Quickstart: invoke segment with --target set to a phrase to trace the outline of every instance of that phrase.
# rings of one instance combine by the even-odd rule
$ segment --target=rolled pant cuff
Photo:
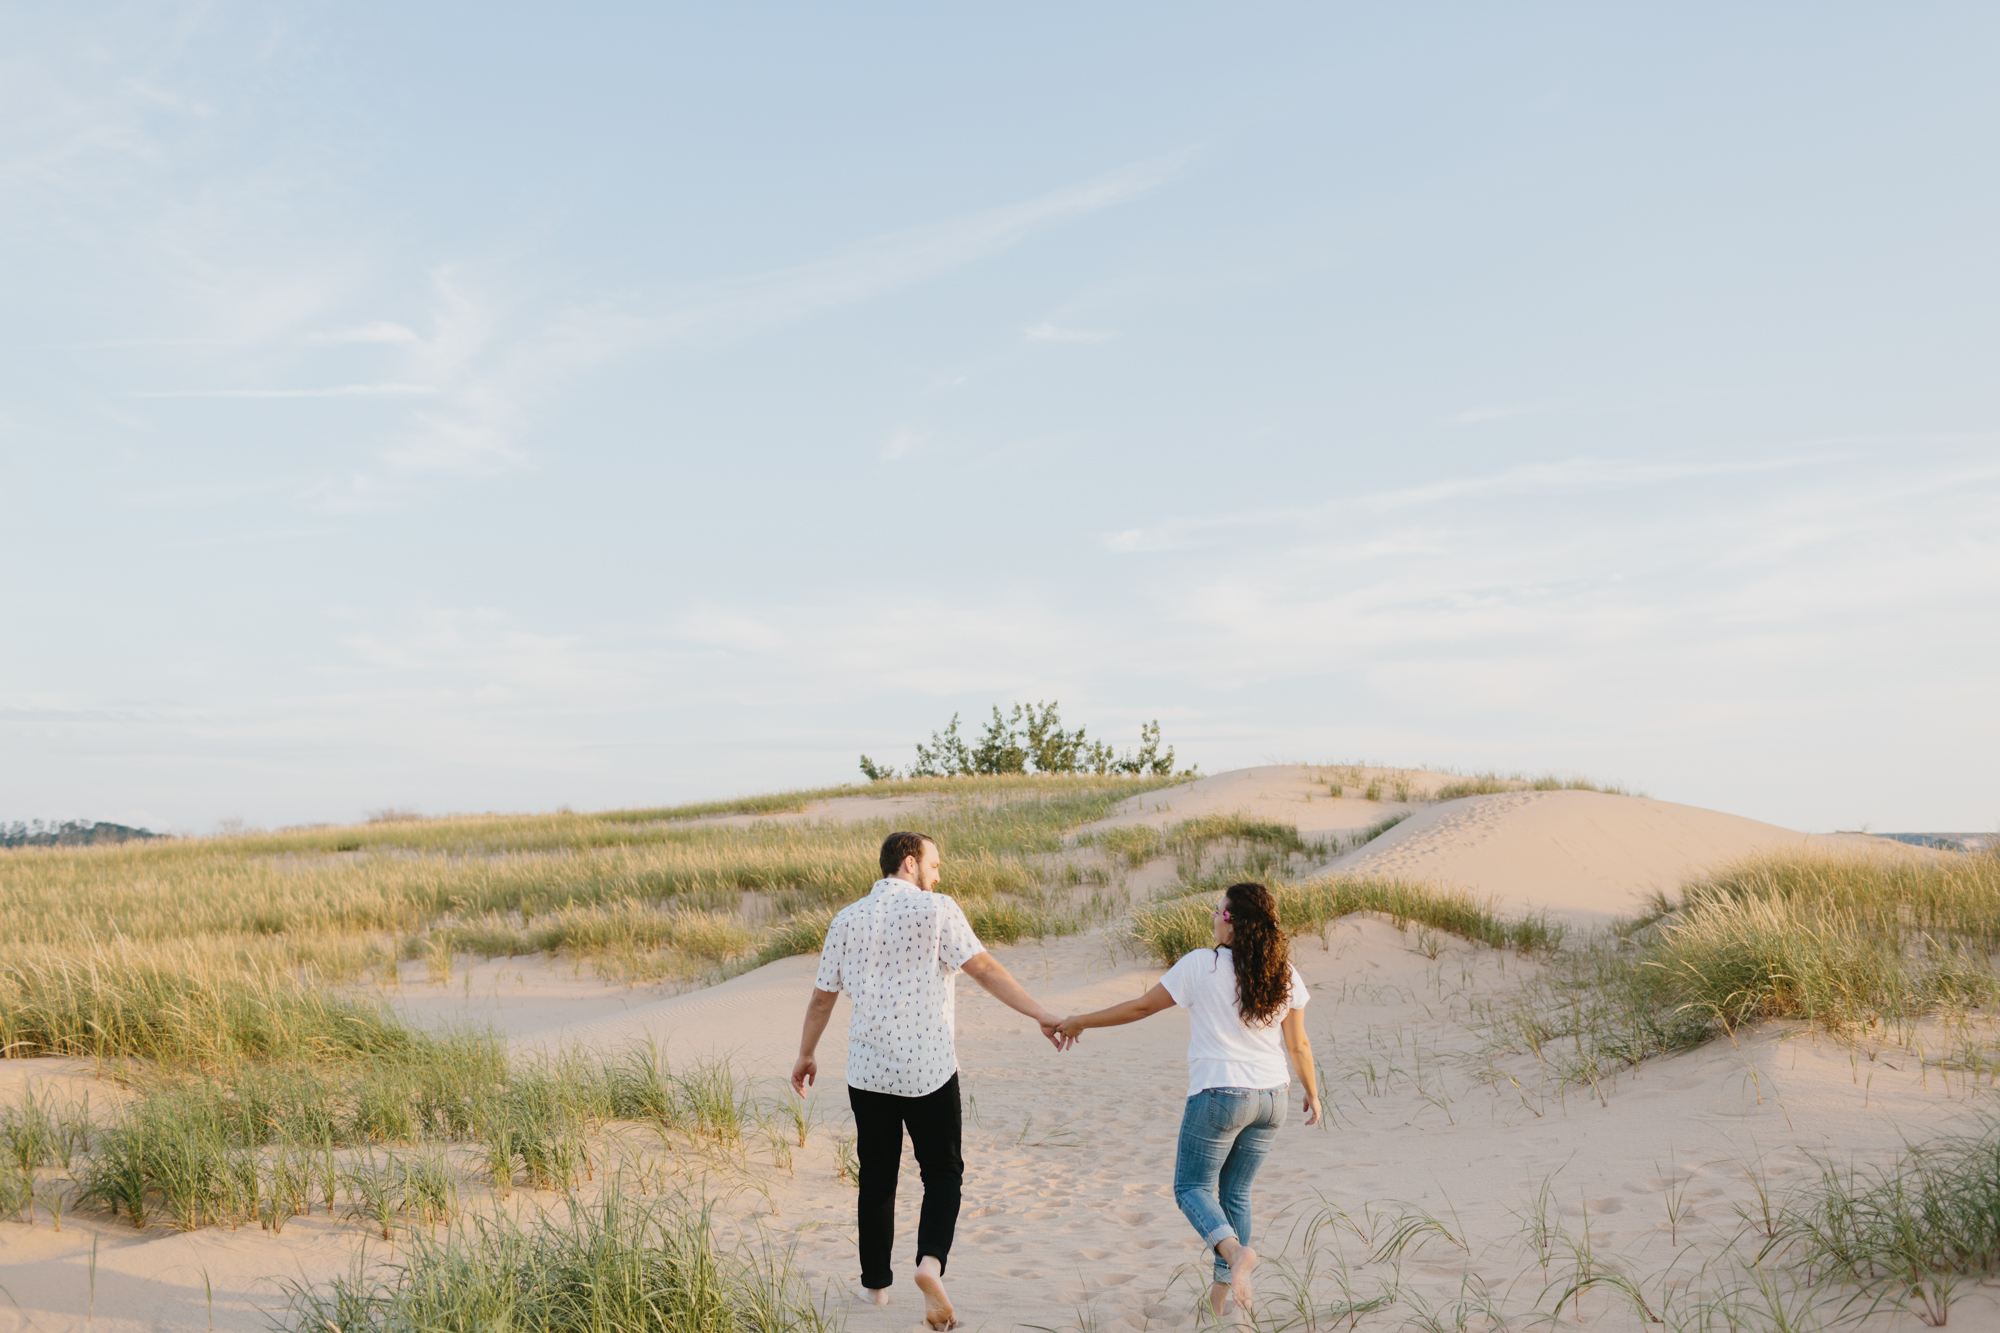
[[[1220,1240],[1225,1238],[1236,1239],[1236,1233],[1232,1225],[1224,1224],[1204,1237],[1205,1242],[1212,1250],[1218,1246]]]

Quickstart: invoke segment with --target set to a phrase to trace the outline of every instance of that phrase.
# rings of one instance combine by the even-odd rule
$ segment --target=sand
[[[1337,872],[1396,876],[1464,886],[1493,897],[1508,912],[1548,910],[1550,914],[1586,926],[1637,913],[1646,897],[1657,891],[1673,894],[1684,880],[1753,853],[1799,850],[1841,851],[1895,856],[1909,854],[1902,844],[1855,834],[1805,834],[1748,819],[1662,801],[1582,791],[1524,792],[1465,797],[1423,809],[1362,847],[1330,860],[1324,868]]]
[[[1759,1209],[1759,1190],[1783,1194],[1828,1160],[1870,1162],[1972,1122],[1992,1093],[1885,1047],[1856,1047],[1783,1024],[1644,1064],[1596,1088],[1559,1087],[1534,1057],[1486,1048],[1472,1010],[1506,994],[1529,963],[1483,948],[1451,943],[1433,960],[1386,921],[1353,917],[1295,947],[1313,996],[1306,1025],[1325,1073],[1331,1124],[1312,1130],[1292,1119],[1256,1187],[1267,1316],[1279,1310],[1284,1260],[1299,1261],[1316,1218],[1321,1271],[1340,1256],[1357,1301],[1393,1286],[1397,1301],[1362,1324],[1391,1330],[1488,1306],[1517,1327],[1548,1309],[1573,1259],[1558,1245],[1545,1268],[1532,1237],[1537,1213],[1633,1276],[1698,1271]],[[1185,1083],[1186,1017],[1175,1009],[1128,1028],[1091,1032],[1076,1051],[1054,1053],[1030,1024],[961,980],[959,1047],[966,1106],[966,1200],[948,1283],[968,1328],[1193,1329],[1207,1262],[1170,1196],[1173,1153]],[[1596,920],[1629,911],[1639,894],[1751,850],[1818,840],[1733,816],[1633,798],[1564,791],[1479,797],[1430,807],[1334,866],[1466,883],[1510,903]],[[0,1223],[0,1327],[85,1328],[91,1247],[97,1242],[95,1329],[264,1329],[287,1281],[319,1281],[348,1270],[362,1238],[355,1224],[296,1218],[279,1238],[255,1230],[139,1233],[102,1217],[67,1218],[60,1233]],[[609,986],[578,970],[521,960],[484,966],[435,988],[407,982],[399,1003],[417,1020],[438,1025],[471,1016],[499,1027],[522,1055],[573,1044],[612,1048],[649,1038],[674,1060],[723,1055],[775,1097],[791,1062],[816,960],[797,957],[689,995]],[[819,1126],[787,1174],[751,1150],[764,1191],[730,1204],[797,1242],[800,1267],[831,1292],[854,1278],[851,1187],[835,1178],[834,1140],[851,1130],[844,1107],[844,1000],[820,1050]],[[1305,801],[1311,785],[1269,769],[1227,774],[1140,799],[1113,818],[1148,821],[1235,810],[1296,820],[1328,839],[1382,817],[1368,802]],[[1144,992],[1161,970],[1103,933],[992,950],[1029,988],[1061,1012],[1092,1008]],[[84,1061],[0,1063],[0,1096],[18,1096],[25,1080],[103,1090]],[[852,1309],[851,1330],[920,1327],[921,1299],[905,1273],[887,1310]],[[1950,1310],[1953,1328],[2000,1329],[2000,1302],[1970,1283]],[[1602,1287],[1581,1298],[1581,1324],[1641,1328],[1632,1307]],[[907,1160],[899,1216],[899,1258],[915,1239],[916,1169]],[[1386,1253],[1400,1219],[1427,1219],[1395,1256]]]

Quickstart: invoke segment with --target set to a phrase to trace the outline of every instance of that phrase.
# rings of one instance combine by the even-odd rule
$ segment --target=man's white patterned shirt
[[[957,1070],[955,1047],[955,977],[965,962],[984,951],[959,905],[947,895],[922,890],[899,877],[877,880],[869,895],[840,911],[829,926],[814,986],[825,992],[847,991],[852,1004],[849,1027],[847,1082],[863,1090],[912,1097],[924,1096],[944,1085]]]

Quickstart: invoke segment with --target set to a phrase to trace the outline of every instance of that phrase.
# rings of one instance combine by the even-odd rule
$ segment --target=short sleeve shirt
[[[917,1098],[939,1089],[957,1072],[955,1045],[955,977],[964,963],[984,951],[959,905],[949,896],[922,890],[900,878],[878,880],[868,896],[844,908],[829,925],[814,986],[823,991],[848,993],[852,1004],[849,1027],[847,1082],[863,1090]]]
[[[1265,1025],[1249,1026],[1241,1015],[1231,949],[1226,946],[1194,950],[1180,959],[1159,981],[1176,1003],[1190,1012],[1189,1097],[1209,1088],[1269,1089],[1287,1086],[1290,1073],[1279,1027],[1290,1009],[1302,1008],[1311,996],[1296,967],[1289,966],[1288,1004]]]

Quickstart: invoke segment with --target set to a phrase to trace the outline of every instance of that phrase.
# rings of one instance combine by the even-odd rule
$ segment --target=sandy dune
[[[934,804],[934,797],[919,794],[873,797],[862,795],[832,798],[808,803],[803,810],[774,813],[713,815],[677,822],[695,825],[742,827],[761,822],[786,824],[825,821],[842,823],[894,818],[901,815],[918,816]]]
[[[1225,772],[1132,798],[1120,804],[1109,817],[1088,827],[1095,829],[1139,825],[1163,828],[1200,816],[1242,814],[1256,819],[1295,825],[1306,840],[1317,841],[1354,834],[1390,816],[1423,808],[1420,802],[1366,801],[1350,788],[1339,798],[1329,797],[1329,782],[1339,770],[1330,767],[1303,765],[1272,765]],[[1362,773],[1393,783],[1398,777],[1410,784],[1412,797],[1422,797],[1451,779],[1447,776],[1412,770],[1370,768]]]
[[[1328,863],[1329,870],[1390,875],[1466,886],[1491,895],[1510,910],[1546,909],[1580,924],[1593,924],[1633,912],[1654,889],[1673,893],[1684,879],[1752,853],[1806,848],[1905,854],[1900,844],[1856,834],[1805,834],[1728,814],[1644,798],[1579,791],[1551,791],[1472,796],[1424,808],[1373,841]]]
[[[1992,1093],[1886,1047],[1856,1047],[1780,1025],[1643,1065],[1596,1089],[1561,1086],[1535,1056],[1494,1047],[1474,1014],[1507,997],[1529,962],[1457,943],[1430,959],[1385,921],[1353,917],[1295,947],[1314,996],[1306,1025],[1325,1073],[1334,1124],[1318,1131],[1292,1122],[1258,1184],[1257,1221],[1270,1326],[1279,1324],[1286,1263],[1300,1263],[1317,1217],[1320,1272],[1343,1260],[1356,1301],[1393,1287],[1396,1301],[1362,1325],[1490,1328],[1486,1308],[1518,1328],[1547,1315],[1571,1251],[1537,1249],[1532,1221],[1538,1214],[1642,1281],[1669,1268],[1694,1276],[1758,1210],[1759,1188],[1780,1193],[1813,1174],[1815,1158],[1868,1162],[1968,1123]],[[1092,1033],[1078,1050],[1058,1056],[1026,1022],[962,981],[959,1048],[967,1103],[967,1200],[949,1278],[970,1329],[1192,1329],[1205,1271],[1200,1245],[1170,1198],[1172,1159],[1184,1084],[1185,1016],[1175,1009],[1134,1027]],[[1629,911],[1637,895],[1737,854],[1821,840],[1722,814],[1633,798],[1567,792],[1507,794],[1415,808],[1414,818],[1333,866],[1446,880],[1589,921]],[[97,1242],[95,1323],[101,1329],[263,1329],[286,1281],[316,1281],[347,1270],[362,1239],[354,1224],[296,1218],[279,1238],[258,1231],[144,1232],[95,1216],[0,1227],[0,1328],[86,1328],[91,1247]],[[612,1048],[650,1039],[675,1061],[723,1054],[774,1098],[790,1065],[816,960],[797,957],[690,995],[625,990],[526,959],[482,966],[445,987],[406,984],[400,1005],[423,1023],[475,1020],[499,1027],[522,1055],[572,1044]],[[787,1174],[750,1151],[765,1194],[736,1194],[729,1207],[796,1241],[802,1268],[831,1291],[854,1278],[851,1187],[835,1177],[833,1142],[851,1131],[844,1104],[844,1000],[821,1051],[820,1125]],[[1255,769],[1137,798],[1115,820],[1157,822],[1242,810],[1330,838],[1381,819],[1379,803],[1312,799],[1311,769]],[[1061,1011],[1094,1007],[1142,992],[1161,970],[1102,933],[993,951],[1025,983]],[[0,1063],[0,1096],[18,1096],[25,1079],[100,1090],[84,1062]],[[902,1330],[919,1325],[920,1299],[905,1279],[888,1311],[853,1309],[848,1328]],[[1560,1323],[1642,1329],[1633,1309],[1599,1287]],[[1953,1328],[2000,1329],[2000,1304],[1969,1285],[1950,1312]],[[898,1253],[915,1237],[915,1163],[906,1161]],[[1425,1219],[1405,1247],[1388,1254],[1399,1219]]]

